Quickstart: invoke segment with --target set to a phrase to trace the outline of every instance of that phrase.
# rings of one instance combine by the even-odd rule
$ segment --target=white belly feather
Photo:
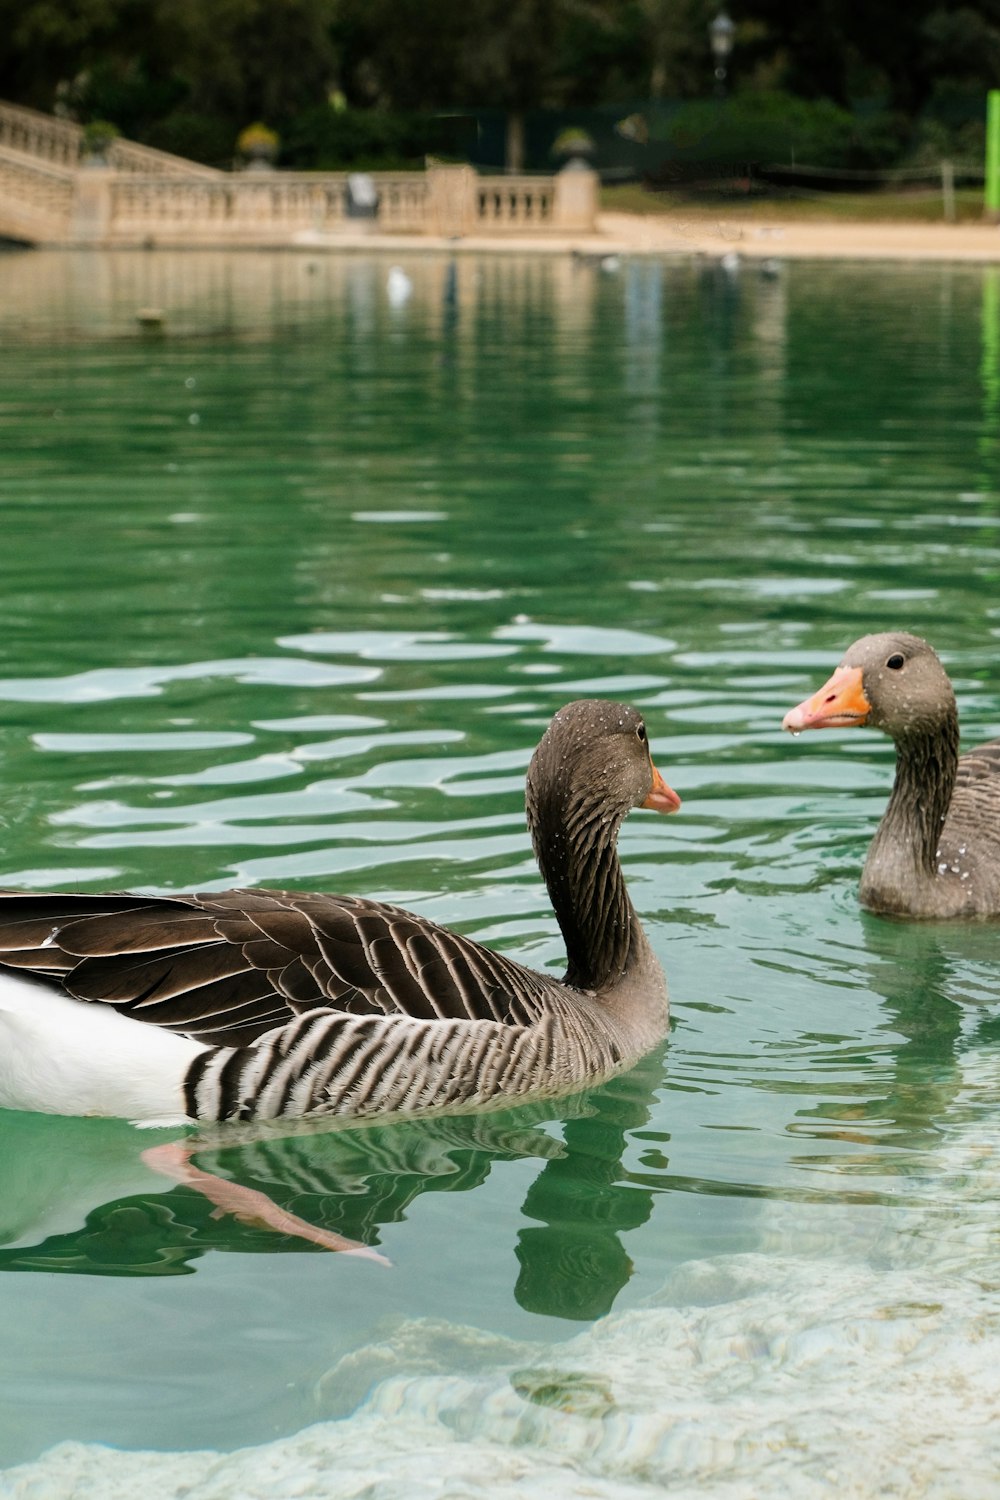
[[[203,1044],[125,1017],[100,1002],[76,1001],[41,984],[0,973],[0,1107],[59,1114],[121,1117],[148,1123],[173,1124],[186,1122],[182,1085],[186,1071],[195,1057],[207,1049]]]

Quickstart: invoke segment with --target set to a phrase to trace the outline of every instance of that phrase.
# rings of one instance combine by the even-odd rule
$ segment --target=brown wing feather
[[[969,841],[969,853],[965,860],[968,868],[975,859],[992,867],[1000,841],[1000,741],[995,740],[980,745],[962,755],[959,760],[954,793],[948,815],[948,831],[954,842]]]
[[[485,1019],[520,1025],[539,1017],[550,980],[433,923],[395,907],[357,898],[277,891],[237,890],[174,897],[0,894],[0,965],[27,971],[81,999],[111,1004],[123,1013],[216,1045],[245,1045],[307,1010],[330,1006],[357,1015],[406,1015],[421,1019]]]
[[[67,952],[84,957],[116,956],[131,953],[138,954],[161,951],[165,948],[180,948],[203,945],[218,939],[212,918],[201,912],[177,913],[168,909],[162,912],[147,907],[124,913],[87,917],[66,923],[59,931],[59,944]]]

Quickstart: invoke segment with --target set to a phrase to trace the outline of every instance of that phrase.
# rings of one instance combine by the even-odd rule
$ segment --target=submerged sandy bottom
[[[349,1417],[313,1426],[290,1438],[231,1453],[132,1453],[68,1442],[0,1477],[2,1500],[124,1500],[147,1494],[162,1500],[342,1500],[409,1500],[480,1495],[502,1500],[568,1496],[616,1500],[655,1494],[747,1500],[762,1494],[981,1498],[995,1492],[1000,1471],[1000,1266],[995,1205],[1000,1187],[1000,1056],[985,1053],[966,1057],[960,1110],[934,1157],[934,1177],[906,1182],[908,1208],[834,1206],[818,1213],[775,1202],[766,1212],[759,1252],[687,1263],[648,1306],[609,1316],[554,1352],[435,1322],[398,1323],[381,1342],[348,1356],[327,1375],[331,1388],[369,1392]],[[837,1255],[823,1254],[836,1235]]]

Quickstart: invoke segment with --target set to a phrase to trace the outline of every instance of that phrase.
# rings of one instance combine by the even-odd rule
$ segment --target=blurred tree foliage
[[[109,118],[128,136],[218,163],[230,160],[236,133],[251,120],[264,119],[282,135],[287,165],[354,159],[418,156],[434,144],[417,119],[445,111],[504,110],[508,119],[508,149],[517,152],[529,111],[591,109],[621,101],[684,101],[710,95],[713,80],[707,28],[720,0],[0,0],[0,97],[81,119]],[[733,0],[729,7],[737,28],[729,80],[735,94],[781,96],[839,107],[857,118],[890,120],[881,137],[916,151],[972,150],[985,90],[1000,81],[1000,0],[946,6],[939,0],[794,0]]]

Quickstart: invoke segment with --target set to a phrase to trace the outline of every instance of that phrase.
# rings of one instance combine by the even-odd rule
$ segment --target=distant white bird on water
[[[388,273],[386,286],[388,299],[391,306],[396,307],[401,307],[407,302],[413,292],[413,284],[410,278],[400,266],[396,265],[391,267]]]

